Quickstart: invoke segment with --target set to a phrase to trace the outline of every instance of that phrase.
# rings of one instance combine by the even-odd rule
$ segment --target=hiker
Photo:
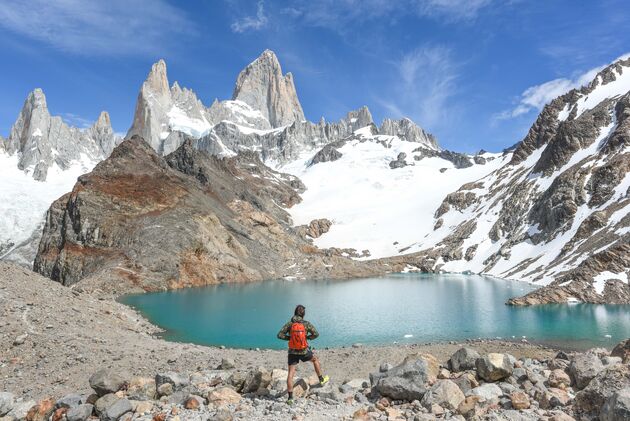
[[[323,375],[321,369],[318,357],[314,355],[312,350],[308,344],[307,340],[313,340],[317,338],[319,334],[313,325],[304,319],[305,313],[305,307],[302,305],[297,305],[294,312],[294,317],[282,327],[277,336],[279,339],[288,341],[288,367],[287,386],[288,398],[287,402],[289,405],[293,404],[293,378],[295,374],[298,362],[304,362],[311,361],[313,365],[321,386],[325,384],[329,381],[329,377]]]

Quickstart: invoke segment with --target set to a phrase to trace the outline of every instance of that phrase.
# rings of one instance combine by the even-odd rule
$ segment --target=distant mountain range
[[[154,64],[139,93],[132,125],[124,142],[114,134],[105,112],[90,129],[69,128],[59,117],[50,117],[42,90],[31,92],[7,140],[0,139],[0,159],[4,161],[1,211],[11,218],[0,227],[0,255],[26,264],[34,261],[36,270],[68,285],[79,282],[117,291],[170,288],[209,283],[288,277],[302,278],[363,276],[391,271],[447,271],[481,273],[536,283],[544,287],[511,303],[584,302],[630,303],[630,147],[630,60],[619,61],[602,70],[589,85],[556,98],[544,108],[524,139],[509,151],[471,155],[443,150],[433,136],[408,119],[386,119],[377,127],[367,107],[349,113],[340,122],[306,121],[290,72],[284,75],[275,54],[268,49],[238,74],[232,98],[203,105],[192,90],[169,83],[165,61]],[[53,199],[72,189],[50,207],[43,225],[44,213]],[[99,162],[95,170],[73,185],[77,175],[89,171]]]

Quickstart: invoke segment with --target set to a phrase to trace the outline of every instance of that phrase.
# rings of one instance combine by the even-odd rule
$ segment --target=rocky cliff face
[[[164,159],[138,136],[119,145],[109,158],[97,165],[92,172],[81,177],[72,191],[55,202],[49,210],[34,267],[36,271],[66,285],[82,282],[85,286],[109,291],[158,290],[225,282],[243,282],[292,276],[323,277],[347,277],[383,272],[384,268],[376,264],[362,264],[340,256],[338,252],[319,250],[294,228],[284,208],[301,200],[298,193],[303,187],[295,177],[275,172],[264,165],[254,153],[245,153],[229,158],[220,158],[195,149],[190,140]]]
[[[283,74],[280,64],[274,52],[266,49],[258,58],[247,66],[238,76],[232,98],[236,101],[241,101],[249,105],[252,109],[261,111],[262,115],[269,121],[270,125],[274,128],[305,120],[304,114],[296,93],[292,73]]]
[[[108,155],[117,141],[112,129],[108,114],[103,112],[95,124],[90,128],[83,130],[66,125],[60,117],[50,115],[48,109],[45,95],[41,89],[35,89],[28,96],[16,121],[12,127],[4,149],[10,155],[17,154],[19,158],[18,165],[20,169],[26,171],[39,181],[45,181],[49,170],[55,164],[62,170],[68,169],[74,161],[99,161]]]
[[[509,163],[476,182],[464,185],[457,191],[448,195],[436,213],[436,227],[431,239],[422,243],[436,259],[436,266],[446,270],[469,270],[507,278],[531,281],[546,287],[521,300],[513,300],[512,304],[528,304],[575,301],[629,303],[630,299],[628,248],[630,241],[630,77],[630,60],[618,62],[603,70],[588,86],[561,96],[545,107],[523,141],[518,144]]]

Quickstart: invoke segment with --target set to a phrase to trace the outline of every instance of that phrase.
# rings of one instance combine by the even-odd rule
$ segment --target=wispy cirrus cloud
[[[194,33],[194,25],[181,10],[170,5],[164,0],[57,0],[53,1],[43,0],[22,1],[18,0],[4,0],[0,9],[0,27],[19,35],[45,43],[59,50],[82,55],[109,55],[152,54],[163,52],[172,42],[176,35]]]
[[[389,0],[295,0],[281,10],[283,14],[292,18],[299,19],[306,23],[314,26],[325,27],[342,30],[350,23],[363,22],[375,19],[390,18],[395,18],[412,15],[431,18],[449,23],[474,19],[485,8],[497,0],[399,0],[395,1]]]
[[[264,1],[260,0],[257,4],[255,16],[246,16],[238,20],[234,21],[231,25],[232,32],[241,33],[248,31],[255,31],[260,30],[264,28],[268,25],[269,20],[265,13],[264,6]]]
[[[453,59],[452,51],[448,47],[431,45],[421,47],[404,55],[401,59],[393,63],[396,70],[397,81],[393,83],[393,95],[389,98],[379,101],[394,117],[409,117],[423,127],[435,127],[444,123],[450,111],[449,100],[457,93],[458,65]]]
[[[600,71],[611,63],[595,67],[585,72],[575,74],[572,78],[558,78],[536,85],[529,87],[523,91],[514,107],[496,114],[492,117],[494,121],[515,118],[533,111],[540,111],[544,106],[557,97],[566,93],[573,89],[579,88],[590,83]],[[623,58],[629,57],[630,53],[618,57],[613,62]]]
[[[457,21],[468,20],[476,18],[480,11],[490,5],[493,0],[417,0],[417,9],[420,14],[427,16],[438,18],[445,18],[451,21]]]

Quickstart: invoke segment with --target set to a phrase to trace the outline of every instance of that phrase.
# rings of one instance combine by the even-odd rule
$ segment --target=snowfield
[[[82,160],[74,163],[68,170],[61,170],[56,164],[49,169],[46,182],[36,181],[29,172],[22,171],[18,167],[18,158],[17,154],[10,156],[0,151],[0,199],[0,215],[0,249],[4,251],[0,254],[0,258],[7,257],[15,247],[20,245],[31,237],[36,229],[40,229],[46,213],[52,202],[67,192],[71,191],[79,176],[90,171],[97,164],[84,156]],[[7,249],[6,248],[9,243],[15,244]]]
[[[359,251],[370,250],[370,259],[410,253],[409,247],[433,232],[435,212],[447,194],[458,189],[461,185],[481,178],[508,162],[511,155],[485,154],[485,158],[496,158],[483,165],[476,164],[466,169],[456,169],[450,161],[435,157],[414,161],[414,150],[423,146],[419,143],[403,141],[397,137],[380,135],[372,136],[362,129],[355,132],[362,135],[362,140],[352,140],[338,150],[344,155],[336,161],[308,165],[316,150],[305,153],[301,158],[277,169],[299,177],[307,187],[300,203],[289,209],[295,225],[307,224],[314,219],[327,218],[333,222],[330,231],[314,241],[318,247],[354,248]],[[391,169],[389,163],[397,158],[400,152],[406,153],[406,167]]]

